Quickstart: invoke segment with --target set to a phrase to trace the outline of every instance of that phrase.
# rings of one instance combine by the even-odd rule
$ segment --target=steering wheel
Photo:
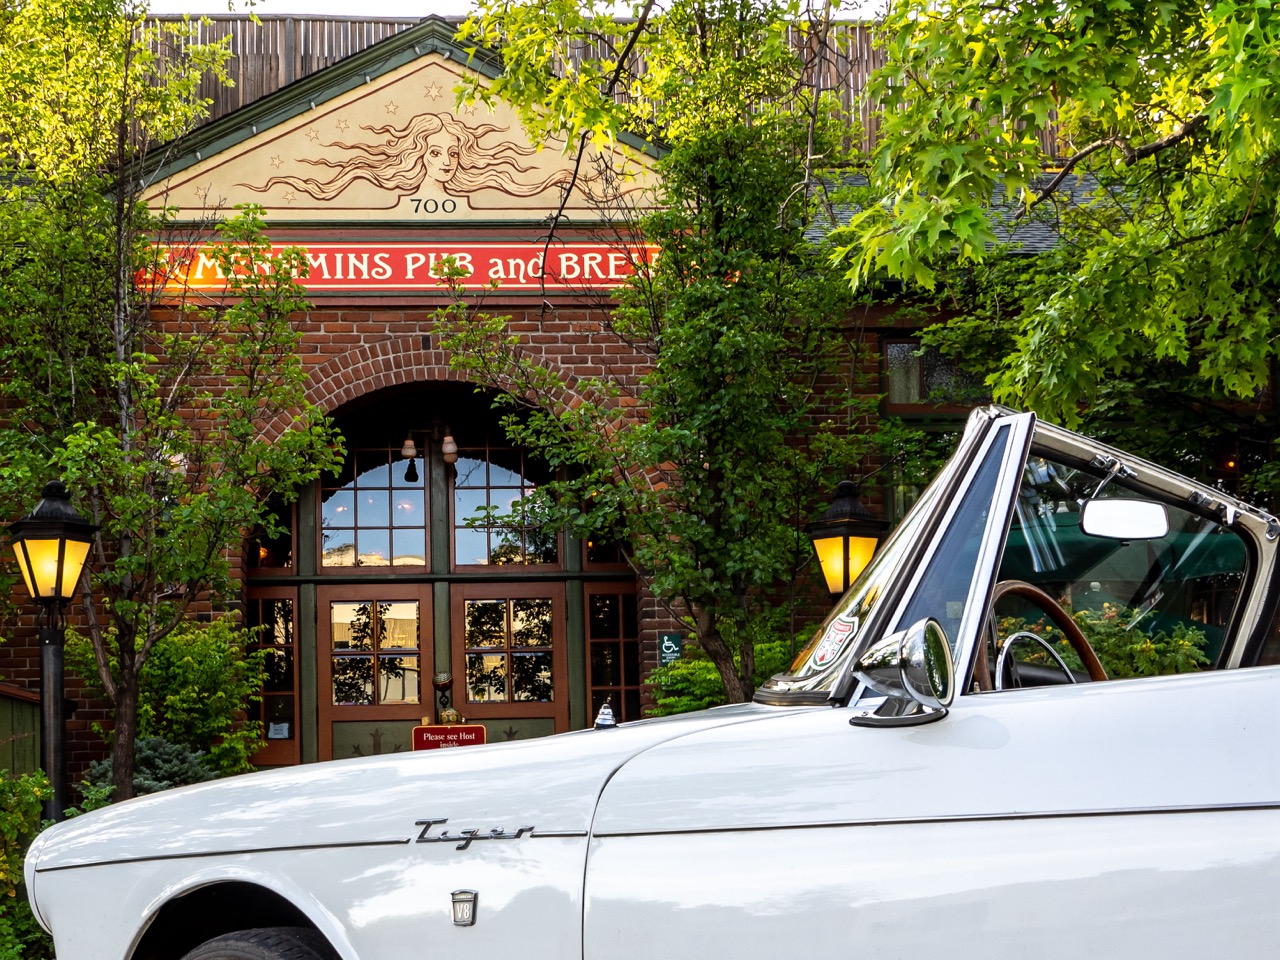
[[[991,605],[994,630],[994,609],[1002,598],[1009,596],[1015,596],[1028,601],[1038,608],[1056,628],[1062,631],[1071,647],[1079,657],[1091,681],[1102,681],[1107,679],[1106,673],[1091,646],[1078,625],[1050,595],[1038,587],[1024,581],[1006,580],[997,584],[993,591]],[[975,665],[974,678],[979,690],[988,691],[994,689],[985,652],[980,652]],[[1044,646],[1046,641],[1035,637]]]

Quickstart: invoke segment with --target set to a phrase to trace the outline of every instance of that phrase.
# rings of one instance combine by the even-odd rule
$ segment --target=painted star
[[[390,115],[395,115],[398,110],[398,105],[394,101],[389,101],[385,106],[386,113]]]
[[[296,201],[296,194],[292,191],[287,191],[283,196],[284,200],[289,203],[292,203]]]
[[[337,128],[339,132],[345,132],[349,129],[349,124],[347,120],[343,119],[339,119],[337,122]]]
[[[437,83],[433,82],[424,88],[424,93],[426,97],[434,101],[440,99],[443,95],[443,88]]]
[[[306,136],[310,141],[314,142],[318,140],[320,135],[318,130],[313,126],[307,130]]]
[[[283,166],[283,161],[281,157],[277,155],[270,157],[270,162],[271,166],[275,169],[279,169]]]
[[[203,202],[207,201],[210,188],[209,186],[198,187],[195,188],[195,195]]]

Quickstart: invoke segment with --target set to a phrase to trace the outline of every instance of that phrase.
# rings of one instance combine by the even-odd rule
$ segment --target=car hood
[[[533,740],[323,763],[242,776],[126,801],[61,823],[40,835],[28,853],[28,868],[43,871],[122,860],[248,852],[271,849],[408,842],[424,831],[422,821],[434,821],[433,834],[532,828],[538,833],[584,833],[590,830],[598,795],[613,774],[629,760],[662,743],[718,727],[759,721],[796,710],[746,704],[619,726],[612,730],[590,730]]]

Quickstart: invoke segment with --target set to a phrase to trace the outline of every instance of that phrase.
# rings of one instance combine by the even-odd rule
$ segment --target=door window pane
[[[554,700],[552,644],[554,638],[552,601],[545,597],[467,600],[465,604],[464,640],[468,702],[550,702]]]
[[[373,705],[373,667],[371,658],[352,656],[336,656],[332,660],[333,682],[333,701],[335,705]]]
[[[483,703],[488,702],[506,702],[507,657],[503,654],[481,654],[468,652],[466,656],[466,670],[467,698],[469,702]]]
[[[403,703],[418,703],[420,686],[419,661],[417,656],[384,656],[377,657],[377,666],[379,678],[379,689],[378,702],[382,704]]]
[[[468,648],[495,646],[504,646],[506,637],[506,602],[502,600],[468,600],[466,604],[465,643]]]
[[[247,601],[246,620],[249,627],[255,630],[253,648],[263,652],[265,675],[261,701],[249,709],[263,723],[267,740],[294,740],[296,736],[296,708],[297,696],[295,663],[294,600],[290,598],[260,598],[251,595]]]
[[[551,646],[553,633],[552,605],[550,599],[538,598],[536,599],[516,599],[512,601],[513,631],[513,644],[520,647],[543,646]]]
[[[334,705],[366,705],[420,703],[420,613],[418,601],[373,601],[359,602],[331,602],[330,607],[332,694]]]
[[[514,653],[512,657],[512,673],[513,701],[549,702],[552,698],[552,655],[549,651],[537,653]]]
[[[638,626],[635,596],[624,587],[619,587],[616,592],[601,588],[587,597],[587,616],[589,671],[589,693],[593,718],[607,700],[618,721],[640,720],[640,691],[641,685]]]

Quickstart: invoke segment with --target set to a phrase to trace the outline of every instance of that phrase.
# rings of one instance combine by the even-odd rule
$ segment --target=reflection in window
[[[255,705],[257,716],[264,724],[264,734],[268,740],[293,740],[297,736],[295,712],[296,704],[294,627],[294,600],[288,599],[250,598],[247,604],[246,624],[256,632],[253,648],[263,650],[266,675],[261,702]]]
[[[247,556],[248,566],[254,569],[291,567],[293,562],[293,529],[292,506],[273,499],[268,505],[268,517],[263,524],[254,528],[249,534]]]
[[[641,718],[641,683],[637,608],[635,595],[623,586],[616,592],[594,592],[587,598],[588,614],[587,623],[591,711],[589,719],[597,714],[607,699],[617,720],[623,722]]]
[[[335,602],[330,604],[330,625],[333,704],[338,705],[363,706],[418,703],[420,685],[419,613],[417,601],[368,601],[364,602]]]
[[[934,405],[971,406],[988,400],[987,391],[981,379],[960,369],[954,360],[943,356],[935,347],[921,345],[918,341],[890,341],[884,344],[885,388],[886,400],[889,405]]]
[[[1110,678],[1189,672],[1209,667],[1218,662],[1249,565],[1244,540],[1228,527],[1179,503],[1164,503],[1169,529],[1159,539],[1127,540],[1082,532],[1079,521],[1081,504],[1099,493],[1104,499],[1148,499],[1116,479],[1104,486],[1105,470],[1070,465],[1034,452],[1024,465],[1013,522],[1008,533],[998,579],[1027,581],[1043,590],[1080,627]],[[1071,669],[1080,665],[1038,608],[1013,601],[995,610],[996,647],[1018,632],[1031,632],[1057,646]]]
[[[426,467],[422,457],[411,460],[401,459],[398,448],[358,449],[347,458],[342,475],[322,492],[322,565],[328,567],[422,566],[426,564]]]
[[[528,465],[522,452],[509,448],[487,446],[462,450],[456,468],[454,499],[455,556],[457,565],[520,565],[558,563],[558,538],[556,532],[540,524],[526,512],[524,499],[537,485],[529,478]]]
[[[465,604],[464,638],[467,700],[472,703],[549,702],[554,699],[552,672],[553,613],[551,600],[547,598],[469,599]]]

